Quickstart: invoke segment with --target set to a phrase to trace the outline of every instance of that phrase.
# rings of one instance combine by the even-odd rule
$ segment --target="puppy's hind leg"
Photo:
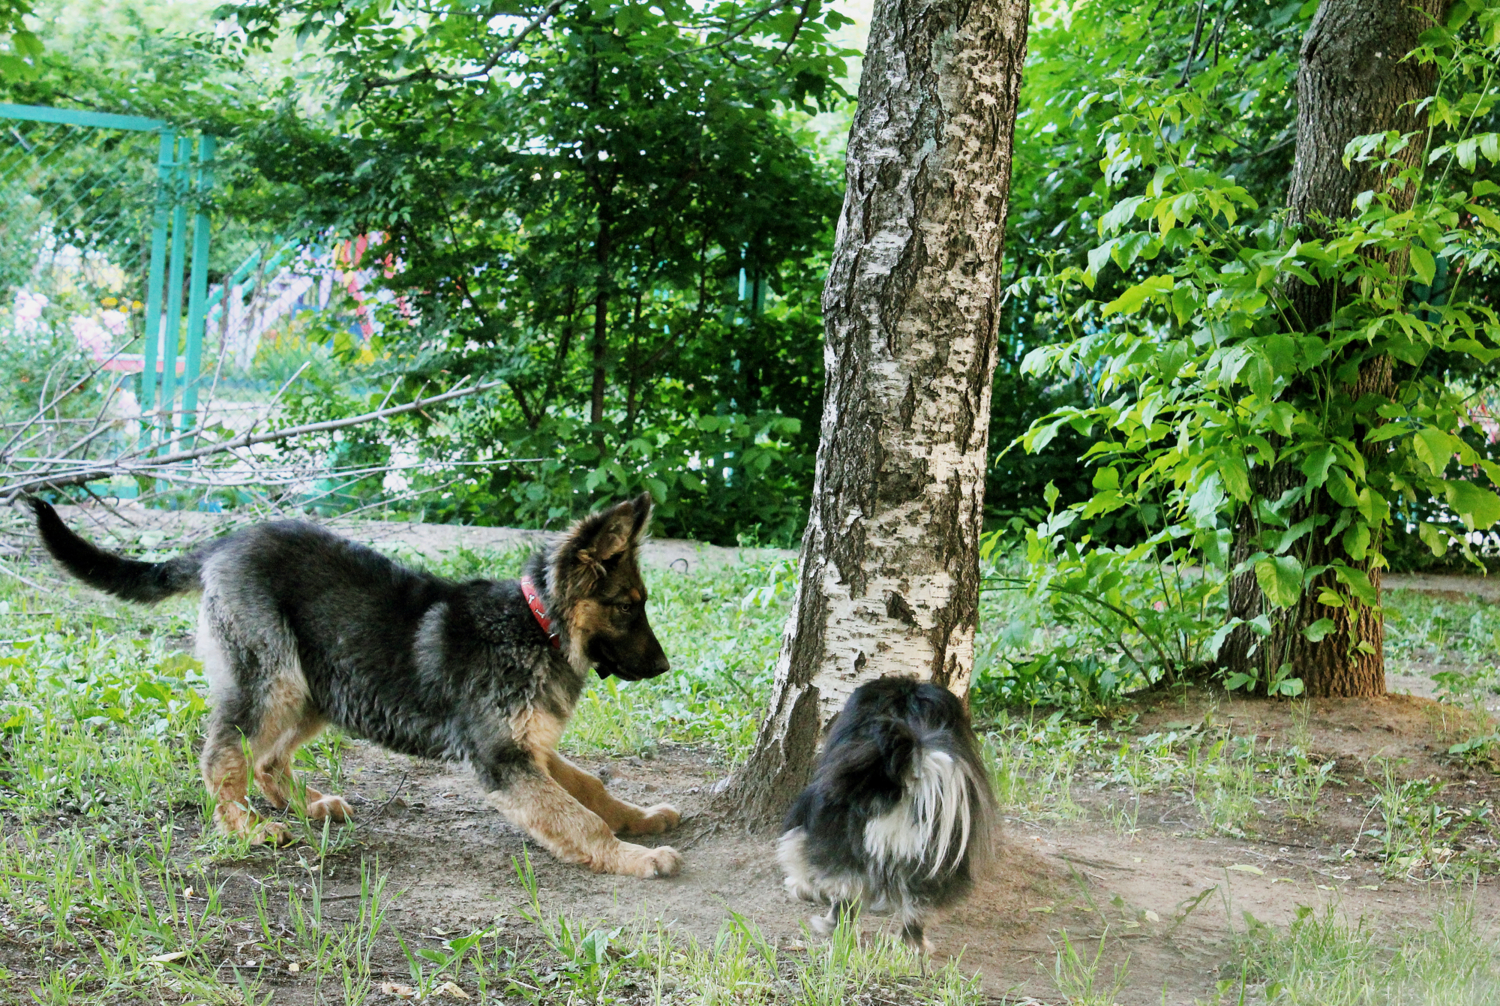
[[[282,823],[261,820],[248,806],[248,790],[250,770],[242,746],[242,733],[219,714],[211,720],[200,763],[204,783],[216,802],[214,817],[216,825],[223,833],[248,837],[255,844],[267,843],[280,846],[290,840],[290,833]]]
[[[294,716],[284,717],[272,741],[251,742],[255,752],[255,781],[270,802],[283,809],[291,805],[291,798],[296,788],[291,766],[297,748],[317,735],[325,725],[325,721],[304,707],[296,710]],[[311,786],[303,786],[306,816],[313,821],[328,819],[341,823],[352,818],[352,809],[342,796],[322,793]],[[266,730],[266,736],[272,736],[274,731]]]
[[[254,843],[283,844],[291,838],[287,828],[279,823],[263,821],[249,809],[248,790],[251,772],[244,748],[247,734],[259,733],[259,706],[253,688],[257,656],[253,651],[226,643],[226,623],[212,594],[206,594],[199,610],[198,649],[209,681],[213,708],[199,764],[206,787],[215,802],[214,821],[221,832],[247,837]]]
[[[554,750],[548,750],[547,755],[547,769],[552,778],[580,803],[601,818],[615,834],[642,835],[658,834],[676,827],[680,822],[680,815],[676,808],[666,804],[659,804],[645,809],[619,799],[608,792],[600,779],[574,765]]]

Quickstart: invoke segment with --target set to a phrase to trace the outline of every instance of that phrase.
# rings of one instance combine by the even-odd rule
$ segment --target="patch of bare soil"
[[[1217,980],[1239,978],[1231,943],[1247,912],[1260,921],[1286,925],[1300,906],[1336,905],[1352,918],[1367,916],[1377,927],[1420,923],[1453,897],[1474,896],[1479,919],[1500,918],[1500,884],[1492,877],[1458,886],[1385,879],[1368,850],[1346,855],[1366,823],[1374,759],[1404,759],[1404,777],[1436,776],[1474,804],[1495,798],[1500,780],[1454,765],[1439,753],[1447,710],[1428,700],[1396,696],[1380,700],[1318,702],[1302,728],[1320,757],[1336,759],[1338,783],[1325,792],[1315,824],[1280,815],[1272,806],[1238,838],[1207,834],[1175,792],[1143,801],[1135,831],[1125,833],[1091,819],[1050,825],[1009,820],[993,877],[931,933],[939,960],[960,954],[964,968],[982,971],[987,992],[1060,1002],[1051,974],[1065,937],[1088,960],[1102,951],[1101,975],[1128,974],[1120,1003],[1184,1004],[1212,995]],[[405,758],[357,743],[344,761],[348,795],[358,812],[357,843],[325,861],[326,894],[357,893],[360,857],[375,859],[400,895],[392,920],[406,934],[452,935],[500,916],[506,931],[528,940],[531,927],[516,912],[527,901],[513,867],[529,846],[522,835],[489,809],[467,769]],[[801,925],[810,909],[783,894],[771,836],[752,835],[711,810],[713,785],[727,773],[706,751],[665,745],[654,759],[582,759],[620,796],[641,804],[670,800],[685,812],[683,827],[662,839],[684,851],[686,866],[679,878],[650,881],[593,875],[530,847],[544,911],[577,920],[636,923],[710,939],[733,911],[753,921],[781,946],[794,950],[808,939]],[[1287,703],[1193,695],[1163,698],[1139,710],[1138,734],[1216,720],[1236,733],[1282,745],[1299,728]],[[1086,806],[1106,799],[1075,779],[1075,798]],[[883,920],[868,918],[867,931],[883,927]]]

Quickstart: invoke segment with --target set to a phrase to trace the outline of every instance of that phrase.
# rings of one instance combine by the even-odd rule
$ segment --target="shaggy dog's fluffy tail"
[[[888,720],[877,733],[886,745],[880,750],[892,780],[901,781],[901,796],[892,809],[867,821],[862,842],[873,864],[929,881],[956,870],[966,859],[971,871],[988,852],[991,820],[989,792],[983,766],[950,730],[916,727],[899,720]]]
[[[202,557],[199,552],[192,552],[161,563],[151,563],[128,559],[100,549],[68,528],[51,505],[33,497],[28,501],[36,516],[39,534],[52,557],[70,573],[88,585],[124,599],[139,602],[155,602],[170,596],[199,588]]]
[[[995,801],[977,743],[961,703],[944,688],[895,677],[868,683],[856,690],[835,723],[809,783],[788,814],[777,851],[792,895],[832,906],[827,918],[814,920],[815,928],[828,929],[843,907],[857,901],[872,911],[892,911],[900,917],[908,939],[924,945],[923,924],[928,914],[951,905],[966,895],[992,853]]]

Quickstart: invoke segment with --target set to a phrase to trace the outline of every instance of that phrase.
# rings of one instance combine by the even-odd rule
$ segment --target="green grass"
[[[904,946],[882,938],[861,943],[848,928],[804,951],[777,950],[749,921],[732,915],[711,942],[671,935],[654,918],[612,928],[542,912],[528,862],[516,864],[521,886],[532,894],[526,933],[483,927],[438,943],[403,931],[388,913],[394,898],[378,860],[360,857],[358,899],[335,918],[325,910],[320,863],[331,853],[357,851],[359,825],[330,829],[288,819],[303,832],[297,858],[262,853],[204,827],[210,814],[194,760],[207,711],[201,666],[185,649],[195,620],[192,598],[143,609],[84,592],[43,568],[26,571],[41,589],[0,577],[0,624],[7,626],[0,656],[0,1002],[80,1004],[150,1001],[255,1004],[275,1002],[350,1003],[441,994],[450,982],[478,1001],[617,1004],[842,1003],[875,994],[919,1005],[981,1002],[976,980],[956,965],[932,970]],[[648,570],[652,620],[674,663],[673,674],[647,683],[591,683],[564,742],[574,751],[648,754],[662,742],[694,743],[732,763],[747,752],[766,698],[791,585],[791,564],[770,561],[692,577]],[[428,566],[450,576],[509,575],[523,555],[458,552]],[[300,766],[339,781],[348,742],[330,731],[298,752]],[[254,878],[253,898],[226,899],[223,878],[240,872]]]
[[[436,944],[403,931],[388,912],[395,898],[376,859],[360,859],[360,897],[335,918],[326,911],[316,864],[325,854],[358,852],[358,826],[327,830],[300,823],[307,864],[256,852],[202,828],[209,812],[194,762],[206,711],[202,670],[185,649],[195,621],[191,598],[142,609],[83,592],[40,568],[24,571],[44,589],[0,576],[0,693],[0,1001],[56,1003],[151,1001],[221,1003],[390,1001],[382,985],[427,995],[452,982],[480,1001],[794,1006],[875,1002],[966,1004],[985,1000],[962,963],[931,969],[898,943],[857,941],[849,928],[795,950],[773,945],[746,919],[730,915],[712,940],[671,935],[653,918],[623,927],[543,914],[537,898],[522,907],[526,932],[483,926]],[[1252,836],[1271,812],[1317,823],[1331,792],[1345,784],[1313,750],[1305,705],[1293,715],[1293,731],[1274,744],[1217,723],[1214,712],[1142,733],[1118,703],[1093,693],[1051,712],[986,706],[980,724],[999,795],[1010,816],[1044,821],[1101,820],[1128,838],[1142,828],[1142,808],[1170,805],[1186,833]],[[592,681],[563,741],[572,752],[649,755],[661,743],[694,744],[724,764],[746,756],[765,704],[793,581],[789,562],[732,565],[693,576],[648,569],[652,623],[673,661],[672,674],[647,682]],[[1289,929],[1245,922],[1234,955],[1244,979],[1225,986],[1220,1002],[1312,1003],[1459,1003],[1495,1001],[1496,955],[1470,911],[1455,906],[1428,931],[1379,929],[1341,916],[1306,915]],[[1488,824],[1440,781],[1407,778],[1399,764],[1371,764],[1359,852],[1375,855],[1387,877],[1429,880],[1468,876],[1492,865],[1455,853],[1455,838]],[[1467,660],[1465,675],[1447,682],[1455,710],[1474,709],[1490,696],[1499,621],[1488,606],[1393,595],[1390,646],[1413,659]],[[1130,975],[1063,932],[1043,970],[1061,1002],[1109,1004]],[[1051,630],[1013,594],[995,608],[980,649],[991,657],[1045,642]],[[523,555],[458,551],[432,567],[453,576],[510,575]],[[330,732],[299,752],[300,766],[338,782],[349,742]],[[252,901],[226,899],[220,878],[230,864],[259,885]],[[268,970],[297,977],[292,991],[267,983]],[[529,866],[516,867],[526,891]]]
[[[1479,1006],[1500,1001],[1500,945],[1482,934],[1487,927],[1477,918],[1470,902],[1450,904],[1425,923],[1378,929],[1365,919],[1350,920],[1333,906],[1319,912],[1303,906],[1289,928],[1267,926],[1246,915],[1247,930],[1238,940],[1244,963],[1243,983],[1227,983],[1217,1002],[1227,1004],[1241,1001],[1241,988],[1255,987],[1257,1001],[1273,1006]]]

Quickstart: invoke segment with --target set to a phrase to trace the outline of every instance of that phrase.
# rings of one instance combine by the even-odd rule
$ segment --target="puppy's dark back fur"
[[[133,561],[102,550],[70,531],[47,502],[32,501],[43,540],[54,559],[85,583],[126,599],[150,602],[191,590],[205,590],[200,631],[218,642],[235,672],[232,687],[214,686],[223,725],[250,737],[262,721],[272,681],[286,669],[267,665],[280,646],[292,646],[316,712],[350,733],[407,755],[472,761],[484,785],[497,789],[533,756],[525,747],[510,743],[506,718],[518,710],[536,710],[565,722],[583,686],[583,672],[553,647],[528,607],[517,581],[454,581],[404,565],[311,523],[288,521],[246,527],[161,564]],[[526,568],[554,606],[559,599],[545,587],[553,576],[547,552],[530,557]],[[647,625],[648,647],[659,657],[661,650]]]
[[[582,686],[582,677],[552,650],[514,581],[479,580],[461,583],[400,565],[377,552],[309,523],[287,522],[255,526],[225,538],[209,562],[225,574],[223,588],[236,609],[269,601],[291,631],[312,698],[322,715],[348,731],[403,753],[439,758],[475,758],[480,752],[468,748],[475,724],[467,717],[535,702],[554,715],[565,717]],[[550,672],[543,683],[535,672],[544,667]]]

